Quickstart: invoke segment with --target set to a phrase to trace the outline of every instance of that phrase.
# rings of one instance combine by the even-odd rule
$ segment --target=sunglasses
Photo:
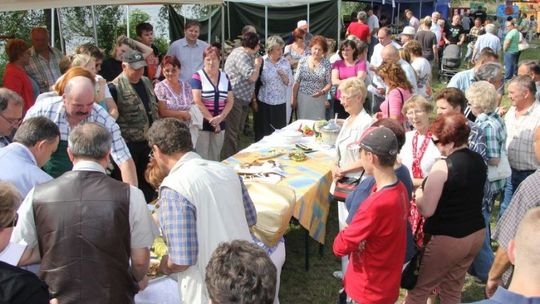
[[[19,216],[18,217],[18,213],[15,213],[15,215],[12,221],[6,226],[3,228],[8,228],[15,227],[17,225]]]

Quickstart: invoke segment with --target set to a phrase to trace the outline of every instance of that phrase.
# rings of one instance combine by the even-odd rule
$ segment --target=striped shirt
[[[227,76],[224,72],[220,71],[218,79],[218,86],[216,87],[210,80],[206,72],[202,69],[193,74],[191,85],[192,89],[201,90],[201,98],[203,103],[210,113],[215,116],[220,114],[228,101],[228,92],[232,91],[232,86]]]
[[[34,106],[29,109],[24,118],[26,120],[32,117],[44,116],[50,119],[59,127],[60,133],[60,140],[67,141],[71,130],[67,117],[63,99],[61,96],[57,96],[54,92],[39,95]],[[91,113],[83,122],[94,122],[103,125],[111,134],[113,139],[112,144],[111,155],[113,159],[117,164],[121,164],[130,159],[131,155],[127,146],[121,135],[120,129],[118,125],[105,109],[94,102]]]
[[[35,51],[34,46],[30,50],[31,54],[29,63],[26,67],[26,71],[31,78],[39,85],[40,93],[48,92],[50,88],[56,81],[61,75],[59,67],[59,62],[64,56],[60,51],[54,48],[49,48],[49,60],[47,60]]]
[[[510,165],[513,169],[522,171],[525,170],[536,170],[539,166],[538,162],[536,159],[533,145],[534,141],[534,132],[536,127],[540,125],[540,102],[533,102],[529,109],[519,117],[516,116],[516,110],[513,105],[505,116],[505,120],[507,131],[506,148],[507,148]]]
[[[167,187],[161,187],[159,201],[160,203],[159,220],[168,249],[169,258],[174,264],[181,265],[196,265],[198,254],[198,243],[196,213],[196,208],[192,203],[179,193]],[[242,192],[242,196],[247,222],[250,227],[256,224],[257,218],[256,210],[247,190],[241,178],[240,181]]]

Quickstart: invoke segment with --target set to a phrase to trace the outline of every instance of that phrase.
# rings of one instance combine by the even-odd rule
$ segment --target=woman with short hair
[[[367,63],[363,55],[367,52],[368,46],[367,44],[361,41],[356,42],[348,39],[343,41],[338,52],[338,54],[341,59],[336,61],[332,66],[332,85],[339,86],[345,79],[354,78],[365,79],[367,75]],[[341,92],[336,89],[335,99],[333,102],[334,112],[338,114],[338,118],[346,118],[348,115],[341,104],[340,100]]]
[[[310,44],[311,51],[311,55],[301,58],[294,79],[293,91],[291,105],[293,109],[297,107],[297,113],[298,119],[306,119],[319,120],[325,118],[325,109],[331,106],[327,99],[327,95],[331,88],[331,66],[329,60],[325,57],[328,50],[328,45],[324,36],[314,36]]]
[[[3,77],[3,86],[17,93],[23,98],[24,102],[23,112],[25,112],[34,104],[35,98],[39,93],[39,88],[36,83],[35,90],[31,79],[26,72],[25,66],[29,64],[30,58],[30,48],[31,46],[21,39],[10,39],[5,48],[8,58],[8,64],[6,65]],[[36,96],[34,96],[34,91],[36,92]]]
[[[266,46],[267,55],[263,56],[263,63],[258,84],[257,103],[257,110],[255,113],[254,121],[255,141],[258,141],[267,135],[269,135],[276,129],[280,129],[286,126],[287,122],[286,119],[287,87],[292,81],[292,71],[289,62],[283,55],[284,40],[278,36],[271,36],[267,39]]]
[[[405,304],[418,303],[424,303],[435,288],[438,286],[441,303],[460,303],[461,293],[466,273],[474,258],[481,249],[485,234],[485,225],[482,213],[482,201],[487,168],[480,154],[472,151],[467,147],[470,129],[464,116],[458,113],[438,116],[430,127],[433,142],[441,153],[445,157],[435,162],[423,186],[416,190],[416,203],[422,215],[427,218],[424,231],[431,236],[426,245],[419,271],[418,279],[415,287],[409,291],[405,299]]]

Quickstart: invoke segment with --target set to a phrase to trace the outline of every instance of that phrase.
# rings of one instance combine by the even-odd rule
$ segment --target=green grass
[[[292,303],[297,304],[321,304],[336,303],[338,292],[342,283],[333,277],[332,273],[341,268],[340,260],[332,254],[332,243],[338,231],[336,204],[331,204],[327,225],[326,241],[320,256],[319,251],[319,244],[311,238],[308,241],[310,268],[308,272],[304,270],[305,239],[305,230],[298,225],[291,224],[289,231],[285,236],[286,244],[286,261],[283,267],[281,275],[280,302],[286,304]],[[478,283],[471,277],[467,275],[462,294],[462,301],[466,303],[476,301],[484,298],[484,285]],[[531,44],[532,48],[523,52],[520,59],[539,59],[540,43],[538,40]],[[253,136],[247,137],[242,135],[241,142],[242,149],[253,142]],[[447,85],[435,81],[433,86],[435,94]],[[508,100],[504,97],[503,104],[508,106]],[[405,293],[402,289],[400,301]],[[493,219],[497,218],[495,213]]]

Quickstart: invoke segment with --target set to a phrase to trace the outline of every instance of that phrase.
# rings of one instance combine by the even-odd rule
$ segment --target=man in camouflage
[[[148,183],[144,180],[144,172],[148,163],[150,150],[145,137],[146,132],[154,121],[158,119],[157,104],[158,101],[154,93],[151,82],[148,78],[143,76],[146,61],[141,53],[137,51],[129,51],[124,56],[122,66],[123,72],[109,84],[109,88],[114,99],[118,107],[119,115],[117,122],[120,127],[122,135],[126,142],[135,163],[139,182],[139,186],[144,193],[147,201],[151,201],[155,197],[155,192]]]

